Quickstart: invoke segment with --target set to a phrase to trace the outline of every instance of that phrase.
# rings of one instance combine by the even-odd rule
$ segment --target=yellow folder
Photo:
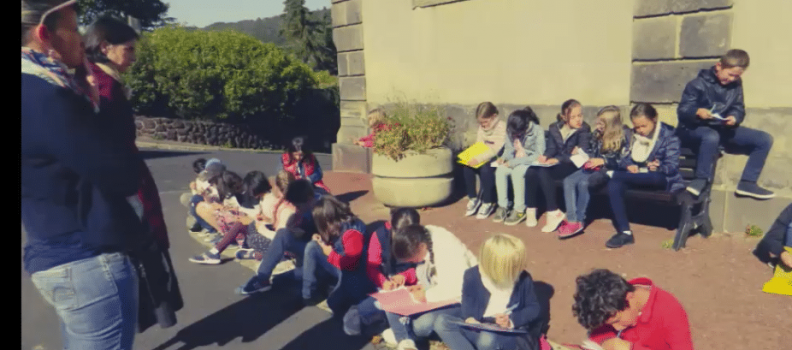
[[[458,163],[468,165],[468,162],[475,157],[476,157],[489,151],[489,147],[482,142],[477,142],[458,155]],[[478,168],[489,162],[487,161],[483,161],[472,168]]]
[[[766,293],[792,296],[792,267],[785,266],[783,263],[779,262],[775,269],[774,275],[764,286],[762,290]],[[784,247],[786,251],[792,254],[792,248],[788,247]]]

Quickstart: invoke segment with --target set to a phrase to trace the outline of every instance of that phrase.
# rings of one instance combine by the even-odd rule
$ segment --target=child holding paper
[[[497,169],[495,173],[498,202],[498,207],[493,218],[493,222],[503,222],[507,225],[516,225],[525,219],[526,202],[525,189],[525,175],[530,165],[538,159],[545,151],[545,134],[536,115],[530,107],[512,112],[508,117],[506,131],[507,140],[504,144],[503,157],[497,160]],[[511,181],[514,197],[514,206],[509,213],[508,188]]]
[[[399,231],[393,236],[392,253],[399,262],[417,264],[416,271],[418,285],[411,287],[414,299],[423,302],[434,302],[457,299],[461,297],[462,288],[465,271],[477,264],[477,259],[455,235],[441,227],[433,226],[411,225]],[[429,337],[435,329],[436,320],[440,315],[459,313],[459,307],[455,306],[430,311],[417,315],[403,317],[393,313],[387,313],[388,322],[398,344],[398,350],[416,349],[415,340],[410,333],[419,338]]]
[[[469,201],[466,208],[465,216],[472,216],[478,214],[476,219],[486,219],[494,212],[496,196],[495,187],[495,168],[487,164],[476,167],[483,163],[489,163],[503,147],[506,134],[506,125],[499,120],[497,108],[490,102],[483,102],[477,107],[476,118],[479,124],[476,143],[484,143],[489,150],[470,159],[464,168],[464,174],[467,193]],[[479,198],[476,186],[476,174],[479,174],[481,198]]]
[[[758,244],[754,253],[761,261],[768,263],[780,263],[788,267],[792,267],[792,254],[784,249],[784,247],[792,247],[792,203],[782,211],[782,212]]]
[[[541,186],[546,204],[546,225],[542,228],[542,232],[554,232],[564,219],[564,213],[558,208],[554,180],[565,178],[577,170],[577,166],[572,162],[571,157],[580,151],[588,152],[591,135],[591,130],[589,125],[583,121],[582,104],[576,100],[570,99],[562,104],[561,112],[558,116],[558,121],[549,127],[549,136],[544,154],[539,157],[537,162],[551,167],[532,167],[526,172],[527,196],[526,226],[533,227],[538,224],[536,218],[538,191]]]
[[[443,315],[438,318],[435,328],[444,343],[453,350],[539,349],[539,342],[528,330],[540,316],[541,307],[535,294],[532,278],[526,269],[526,251],[524,243],[518,238],[505,234],[498,234],[485,241],[481,247],[479,256],[480,264],[465,271],[462,292],[461,313],[457,315]],[[472,324],[491,323],[507,330],[518,330],[522,332],[497,332],[467,329],[462,323]]]
[[[598,112],[596,126],[589,148],[590,155],[583,153],[589,159],[582,166],[582,168],[564,179],[564,193],[567,210],[566,218],[558,230],[558,238],[565,238],[575,235],[583,230],[586,210],[590,199],[589,188],[600,186],[607,182],[607,170],[617,170],[621,157],[628,151],[632,136],[632,131],[626,126],[622,124],[619,107],[613,106],[608,106],[603,108]]]

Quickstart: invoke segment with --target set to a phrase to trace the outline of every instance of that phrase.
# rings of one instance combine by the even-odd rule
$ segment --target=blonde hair
[[[611,105],[603,108],[598,112],[597,117],[602,119],[605,123],[605,127],[603,131],[599,136],[602,143],[602,151],[616,151],[621,148],[624,135],[623,125],[620,114],[620,109],[616,106]]]
[[[378,108],[373,109],[368,112],[367,117],[369,121],[374,121],[374,125],[377,125],[383,122],[383,120],[388,116],[382,108],[378,107]]]
[[[476,119],[487,119],[493,117],[499,113],[495,105],[490,102],[483,102],[478,105],[476,112]]]
[[[296,180],[293,174],[285,170],[281,170],[276,176],[274,181],[275,185],[279,191],[281,196],[285,196],[286,191],[290,184]]]
[[[513,236],[506,234],[496,234],[485,241],[480,248],[479,259],[480,264],[479,268],[482,274],[499,286],[510,286],[514,284],[519,276],[526,267],[526,249],[524,243],[519,239]]]

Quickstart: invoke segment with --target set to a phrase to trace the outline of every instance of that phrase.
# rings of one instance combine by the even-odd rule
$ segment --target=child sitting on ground
[[[354,142],[355,145],[367,148],[372,148],[374,145],[375,136],[377,132],[387,127],[387,125],[383,123],[387,115],[381,108],[377,108],[368,112],[367,119],[368,119],[369,127],[372,131],[370,134],[355,141]]]
[[[283,153],[279,164],[278,173],[282,170],[288,171],[297,179],[308,179],[315,188],[315,190],[322,192],[322,194],[330,194],[330,189],[322,182],[323,174],[320,165],[316,158],[308,148],[303,137],[295,137],[288,147],[286,152]]]
[[[192,194],[189,204],[189,209],[190,215],[194,217],[196,221],[196,225],[190,231],[197,232],[203,231],[210,234],[216,233],[216,229],[202,218],[196,212],[196,207],[200,202],[215,200],[219,197],[215,186],[210,183],[215,178],[221,175],[225,171],[225,167],[218,159],[212,159],[208,162],[201,158],[193,162],[193,170],[198,174],[195,180],[189,184]]]
[[[792,253],[786,251],[784,247],[792,247],[792,203],[782,211],[782,212],[758,244],[754,253],[761,261],[773,265],[780,263],[788,267],[792,267]]]
[[[489,164],[503,147],[506,133],[506,124],[500,121],[497,108],[491,102],[483,102],[477,107],[476,118],[479,124],[476,142],[484,143],[490,150],[475,157],[468,162],[467,166],[463,168],[468,200],[465,216],[477,215],[477,219],[487,219],[495,210],[496,193],[495,182],[495,169]],[[480,180],[480,191],[476,190],[476,177],[478,173]],[[472,168],[482,163],[486,163],[477,168]]]
[[[497,168],[495,172],[496,187],[498,200],[498,207],[493,218],[493,222],[503,222],[507,225],[515,225],[525,219],[526,202],[525,187],[525,175],[530,165],[538,159],[545,151],[545,134],[536,115],[529,106],[524,109],[515,111],[508,116],[506,131],[506,138],[502,157],[497,160]],[[514,206],[509,212],[508,189],[510,182],[513,190]]]
[[[590,199],[589,188],[599,187],[607,182],[608,178],[606,172],[610,170],[617,170],[621,158],[628,150],[632,140],[632,131],[626,126],[622,124],[619,107],[614,106],[607,106],[600,110],[597,116],[596,130],[593,134],[589,148],[589,160],[583,164],[582,168],[564,179],[563,185],[566,207],[567,207],[566,218],[559,228],[558,233],[558,238],[568,238],[582,231],[584,227],[585,215]]]
[[[690,328],[687,315],[683,307],[673,295],[657,287],[649,278],[638,278],[628,281],[609,270],[599,269],[577,278],[577,289],[574,295],[573,312],[579,323],[589,331],[590,340],[598,344],[605,350],[692,350],[693,346]]]
[[[539,347],[539,341],[528,329],[540,318],[541,308],[534,290],[533,280],[526,270],[527,261],[525,245],[520,239],[506,234],[498,234],[486,240],[480,248],[479,265],[468,269],[465,273],[462,291],[461,313],[457,315],[444,314],[438,319],[436,331],[445,344],[452,350],[536,349]],[[459,323],[471,324],[490,323],[509,330],[524,330],[526,333],[501,333],[467,329]]]
[[[736,190],[737,195],[748,196],[758,199],[769,199],[775,197],[774,193],[761,187],[757,183],[773,143],[773,137],[765,131],[752,129],[741,125],[745,118],[745,109],[741,76],[751,63],[748,53],[738,49],[731,49],[713,67],[701,70],[696,78],[689,82],[684,89],[677,111],[679,120],[677,132],[679,137],[684,144],[692,146],[698,155],[695,175],[696,179],[689,184],[687,190],[697,196],[705,189],[714,169],[713,164],[722,145],[727,153],[748,155],[748,159]]]

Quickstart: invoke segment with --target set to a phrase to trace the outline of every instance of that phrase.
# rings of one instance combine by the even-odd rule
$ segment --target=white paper
[[[580,168],[581,167],[587,162],[588,162],[590,158],[589,157],[585,152],[578,152],[578,153],[570,157],[570,160],[574,163],[576,167]]]
[[[538,161],[533,163],[529,166],[544,167],[551,167],[559,163],[552,164],[540,163]]]
[[[496,168],[500,166],[499,165],[497,161],[494,161],[490,163],[491,167],[492,167]]]
[[[584,349],[589,350],[603,350],[603,348],[598,344],[597,344],[590,340],[586,340],[581,344]]]

